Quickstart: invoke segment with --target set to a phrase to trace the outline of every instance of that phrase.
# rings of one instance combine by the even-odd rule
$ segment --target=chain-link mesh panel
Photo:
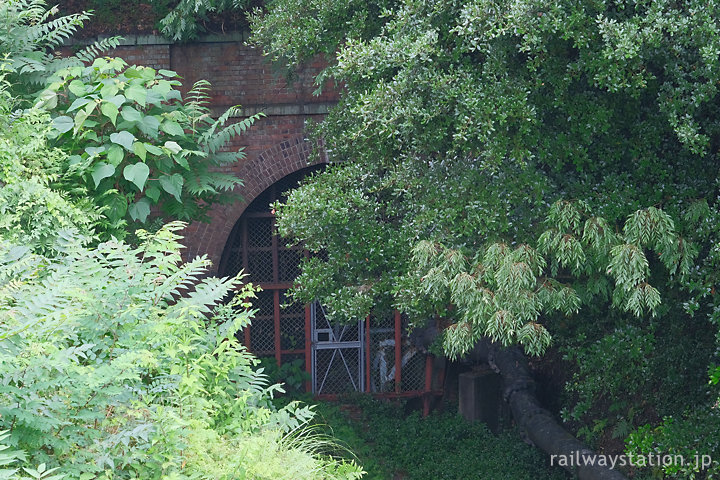
[[[274,354],[274,321],[273,316],[274,304],[273,300],[274,298],[273,291],[262,291],[257,293],[257,297],[253,302],[253,307],[258,310],[251,322],[250,331],[250,349],[255,353]]]
[[[304,253],[302,249],[279,249],[278,253],[279,267],[279,271],[278,273],[280,282],[291,282],[300,275],[300,262],[303,257]]]
[[[281,336],[281,350],[300,350],[305,348],[305,308],[303,304],[296,302],[286,305],[289,300],[282,291],[281,294],[281,305],[285,305],[281,310],[280,324]]]
[[[357,391],[361,389],[360,376],[360,349],[356,348],[336,348],[338,349],[316,350],[315,363],[317,394],[339,394]]]
[[[268,248],[272,246],[272,218],[248,218],[247,221],[248,246],[250,249],[258,247],[266,247]]]
[[[394,318],[389,315],[381,318],[372,317],[370,325],[370,364],[370,392],[385,393],[395,392],[396,385],[395,342],[395,325]],[[420,391],[424,390],[425,374],[425,355],[409,343],[406,333],[407,320],[403,316],[401,351],[400,361],[401,369],[400,375],[401,379],[400,392]]]
[[[272,251],[252,251],[248,253],[248,268],[250,275],[250,281],[257,283],[268,282],[273,282],[273,272]]]
[[[407,335],[409,321],[407,315],[402,314],[402,327],[401,374],[401,391],[405,392],[412,391],[423,391],[425,382],[425,355],[412,345]]]
[[[229,252],[226,262],[224,276],[229,276],[231,277],[237,275],[243,267],[242,251],[240,247],[234,248]]]
[[[264,318],[254,318],[250,329],[251,351],[258,355],[274,353],[274,322],[272,318],[268,319]]]
[[[380,393],[395,391],[394,356],[395,337],[394,321],[392,317],[380,318],[371,317],[370,322],[370,351],[366,354],[370,355],[370,391]]]
[[[274,312],[274,294],[272,290],[266,290],[255,293],[257,298],[253,302],[253,307],[257,309],[256,318],[267,318],[272,319]]]

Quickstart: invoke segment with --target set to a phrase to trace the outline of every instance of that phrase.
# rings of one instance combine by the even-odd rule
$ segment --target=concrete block
[[[501,376],[488,368],[463,373],[459,375],[458,396],[460,414],[467,420],[471,422],[479,421],[484,422],[493,433],[498,433],[500,426],[502,404],[501,391]]]

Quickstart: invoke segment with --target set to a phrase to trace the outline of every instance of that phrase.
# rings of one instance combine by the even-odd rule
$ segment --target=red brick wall
[[[326,89],[321,96],[313,96],[313,77],[322,67],[322,61],[317,61],[298,72],[296,80],[288,83],[284,73],[279,71],[255,49],[248,46],[236,36],[233,40],[173,45],[153,37],[139,37],[130,45],[119,47],[109,55],[122,57],[129,63],[174,70],[182,76],[185,91],[197,80],[206,79],[212,83],[212,105],[220,112],[230,106],[241,104],[246,113],[264,112],[267,116],[259,120],[249,131],[234,142],[234,147],[244,147],[247,158],[229,170],[243,180],[244,184],[239,190],[244,200],[236,205],[214,207],[211,213],[212,221],[208,224],[196,222],[186,228],[187,258],[207,254],[213,262],[213,274],[217,273],[217,269],[224,246],[234,225],[247,205],[266,188],[283,177],[307,166],[311,147],[305,140],[305,121],[310,118],[320,120],[328,107],[337,101],[337,92]],[[136,43],[152,43],[143,46]]]

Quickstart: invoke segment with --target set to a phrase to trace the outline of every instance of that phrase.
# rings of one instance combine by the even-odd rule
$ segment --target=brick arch
[[[233,228],[249,204],[270,186],[290,174],[315,164],[324,163],[328,160],[323,158],[310,162],[312,146],[302,135],[281,142],[244,162],[236,172],[238,178],[242,179],[243,185],[236,190],[243,198],[241,202],[228,205],[217,205],[210,211],[211,223],[194,222],[185,229],[186,258],[190,259],[200,255],[207,255],[212,262],[210,274],[217,275],[221,257],[226,243]]]

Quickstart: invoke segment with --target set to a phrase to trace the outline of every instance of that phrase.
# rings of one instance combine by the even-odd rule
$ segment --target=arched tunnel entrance
[[[300,272],[300,261],[310,253],[301,246],[293,246],[277,234],[275,216],[270,204],[278,200],[284,201],[289,191],[297,186],[307,175],[320,170],[323,166],[318,165],[300,170],[283,178],[266,189],[248,205],[232,229],[225,246],[219,266],[220,276],[234,276],[242,270],[248,274],[247,280],[261,287],[254,304],[257,311],[250,327],[243,332],[242,342],[258,357],[273,357],[278,365],[300,361],[313,380],[306,386],[316,395],[329,396],[355,391],[368,392],[388,396],[430,396],[434,391],[436,395],[443,384],[433,373],[432,357],[415,347],[404,332],[407,319],[398,313],[385,318],[369,318],[351,322],[331,322],[325,315],[324,307],[317,302],[308,305],[292,302],[287,292]]]

